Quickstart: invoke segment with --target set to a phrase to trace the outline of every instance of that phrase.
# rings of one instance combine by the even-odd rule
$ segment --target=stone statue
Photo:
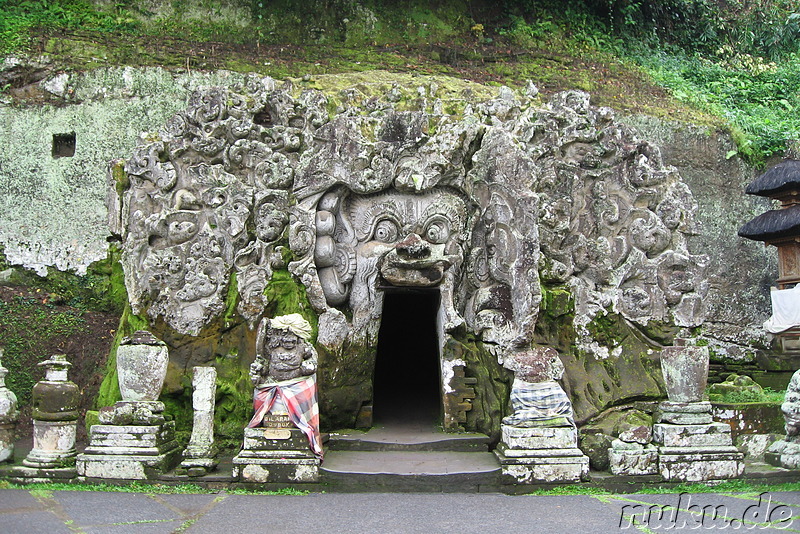
[[[276,428],[286,428],[297,427],[307,436],[311,450],[318,458],[322,457],[322,448],[319,430],[319,413],[316,382],[317,354],[310,342],[312,326],[299,314],[294,313],[270,319],[265,318],[259,326],[256,358],[250,368],[250,378],[254,385],[254,415],[249,424],[249,429],[261,426]]]
[[[514,371],[515,377],[510,398],[514,414],[503,418],[503,424],[522,428],[544,426],[574,426],[572,405],[564,390],[556,381],[563,375],[564,367],[555,349],[542,347],[516,353],[506,363]]]
[[[781,407],[785,420],[785,437],[773,443],[765,454],[765,461],[773,465],[789,469],[800,469],[800,369],[793,374],[790,381]]]
[[[502,419],[502,438],[495,452],[501,464],[502,476],[508,481],[525,484],[537,482],[575,482],[588,478],[589,460],[577,446],[578,442],[577,428],[574,423],[572,405],[566,393],[556,381],[564,373],[564,367],[555,349],[548,347],[537,347],[530,350],[515,352],[505,360],[505,366],[514,371],[515,377],[510,398],[514,414]]]
[[[307,321],[298,314],[292,314],[271,319],[265,318],[261,323],[258,331],[256,360],[250,366],[250,378],[256,388],[261,388],[269,385],[306,377],[315,373],[317,368],[317,355],[315,350],[308,340],[311,334],[311,328]]]
[[[797,437],[800,433],[800,371],[794,373],[787,388],[786,394],[781,408],[785,419],[785,428],[787,437]]]

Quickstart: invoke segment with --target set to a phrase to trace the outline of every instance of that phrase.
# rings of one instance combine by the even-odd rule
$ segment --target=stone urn
[[[119,387],[123,401],[154,401],[158,400],[166,375],[169,356],[167,345],[147,331],[137,331],[132,336],[124,338],[117,351],[117,367]]]
[[[688,345],[686,339],[678,338],[675,342],[675,346],[664,348],[661,353],[661,366],[669,401],[679,403],[689,403],[702,401],[706,386],[709,369],[709,353],[707,347]]]
[[[11,460],[13,457],[15,438],[15,429],[19,414],[16,395],[9,389],[5,385],[5,377],[8,371],[0,361],[0,463]],[[3,355],[3,350],[0,348],[0,360]]]

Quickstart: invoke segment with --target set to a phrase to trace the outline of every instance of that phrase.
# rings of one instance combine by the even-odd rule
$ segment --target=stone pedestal
[[[194,413],[192,433],[188,446],[183,452],[183,459],[175,474],[193,476],[202,476],[217,467],[216,448],[214,444],[214,427],[213,429],[217,370],[212,367],[193,367],[193,405]]]
[[[765,461],[773,465],[789,469],[800,469],[800,369],[793,374],[788,387],[781,407],[784,417],[786,434],[784,438],[772,444],[764,455]]]
[[[733,445],[730,426],[724,423],[715,423],[711,421],[711,408],[709,402],[665,402],[660,405],[656,423],[653,428],[653,440],[658,446],[659,471],[664,480],[693,482],[737,478],[744,473],[743,454]]]
[[[658,474],[658,450],[651,442],[653,437],[651,425],[639,425],[620,432],[618,439],[613,440],[609,452],[609,464],[611,473],[615,475],[633,476],[654,475]]]
[[[69,472],[64,476],[74,476],[74,468],[76,453],[75,445],[77,429],[78,408],[80,400],[80,391],[77,385],[68,380],[67,371],[71,365],[66,359],[66,355],[53,355],[50,359],[39,364],[45,368],[45,379],[35,385],[32,392],[34,426],[33,433],[33,448],[22,463],[28,470],[23,469],[18,472],[19,476],[36,478],[42,476],[42,470],[64,469]]]
[[[180,448],[174,438],[174,421],[165,421],[162,413],[164,409],[163,403],[156,401],[120,401],[112,408],[104,408],[100,414],[101,424],[92,426],[89,444],[82,454],[78,455],[76,467],[79,475],[92,478],[113,479],[135,479],[139,480],[155,478],[171,469],[180,457]]]
[[[494,452],[501,464],[503,477],[510,483],[529,484],[544,482],[577,482],[588,478],[589,460],[577,446],[577,431],[574,426],[552,427],[538,427],[522,428],[502,424],[502,440]]]
[[[245,428],[243,449],[233,460],[233,476],[235,481],[259,483],[310,483],[318,481],[320,460],[310,451],[308,439],[304,433],[296,428],[288,428],[286,424],[282,424],[283,428]]]

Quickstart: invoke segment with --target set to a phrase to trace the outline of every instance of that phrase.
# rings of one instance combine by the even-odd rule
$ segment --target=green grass
[[[152,494],[215,494],[219,493],[247,495],[247,494],[262,495],[300,496],[308,495],[309,491],[289,487],[272,490],[243,489],[239,488],[222,491],[218,489],[209,489],[196,484],[185,483],[172,485],[153,483],[154,484],[134,481],[129,483],[120,485],[101,483],[94,484],[80,483],[42,483],[20,484],[0,480],[0,489],[22,489],[30,491],[34,495],[45,497],[52,496],[53,491],[91,491]]]
[[[308,490],[287,487],[276,490],[262,490],[237,488],[228,490],[208,489],[196,484],[182,484],[170,485],[154,483],[132,482],[123,485],[74,483],[42,483],[18,484],[0,480],[0,489],[23,489],[44,497],[51,496],[53,491],[93,491],[159,494],[200,494],[267,495],[300,496],[311,494]],[[771,484],[757,484],[740,480],[729,480],[717,484],[695,483],[686,483],[663,486],[656,485],[624,493],[629,494],[677,494],[681,493],[748,494],[757,495],[764,492],[800,492],[800,482]],[[552,488],[532,490],[524,495],[611,495],[620,492],[612,492],[596,486],[577,484],[571,484]]]
[[[527,495],[609,495],[621,493],[630,494],[664,494],[699,493],[728,494],[732,493],[757,495],[764,492],[791,492],[800,491],[800,482],[772,484],[757,484],[740,480],[731,480],[715,484],[697,483],[686,483],[667,485],[657,485],[649,486],[636,490],[621,492],[614,492],[595,486],[575,484],[546,489],[535,490],[525,494]]]
[[[772,484],[755,484],[740,480],[731,480],[712,485],[703,483],[684,483],[671,486],[657,486],[645,488],[634,493],[647,494],[699,493],[736,493],[759,494],[765,492],[791,492],[800,491],[800,482]]]

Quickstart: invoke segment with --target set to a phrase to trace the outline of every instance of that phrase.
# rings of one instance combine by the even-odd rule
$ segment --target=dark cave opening
[[[437,330],[437,316],[440,300],[439,291],[435,290],[393,290],[385,292],[381,325],[379,333],[374,381],[374,415],[376,423],[384,425],[395,423],[416,423],[433,425],[440,422],[442,409],[440,380],[439,345]]]

